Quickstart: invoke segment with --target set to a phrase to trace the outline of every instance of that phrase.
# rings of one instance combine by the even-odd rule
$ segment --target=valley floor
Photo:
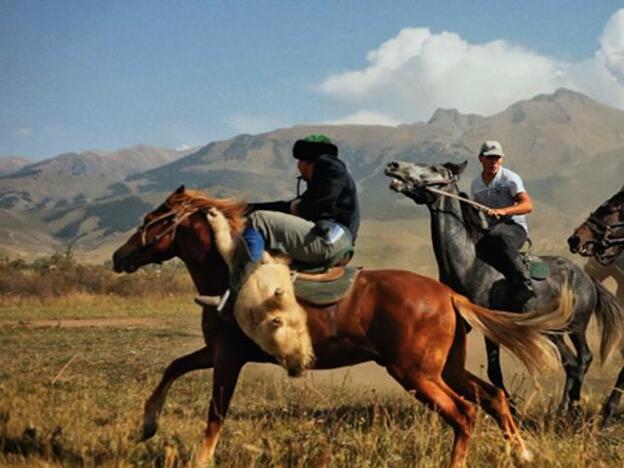
[[[140,426],[143,403],[172,359],[203,346],[199,328],[200,312],[187,295],[156,300],[81,295],[63,299],[7,301],[0,303],[0,466],[185,466],[190,462],[204,429],[211,386],[211,371],[200,371],[187,375],[173,385],[160,420],[160,432],[147,443],[135,442]],[[406,466],[439,467],[448,463],[452,433],[437,416],[409,397],[377,365],[369,364],[332,371],[315,371],[298,380],[289,380],[279,367],[267,365],[248,365],[244,370],[215,456],[220,466]],[[574,421],[561,420],[554,414],[562,382],[561,371],[540,378],[542,388],[535,398],[529,381],[512,360],[505,360],[507,381],[517,394],[523,417],[523,434],[536,457],[535,467],[624,466],[624,419],[620,415],[612,426],[601,435],[594,429],[600,405],[623,362],[617,357],[602,369],[596,359],[584,388],[583,413]],[[507,455],[501,433],[488,417],[480,415],[470,449],[469,466],[515,466],[516,462]],[[470,336],[469,366],[479,375],[484,375],[481,337]]]

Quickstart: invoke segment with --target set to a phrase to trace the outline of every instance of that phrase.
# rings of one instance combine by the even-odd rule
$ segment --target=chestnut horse
[[[622,189],[603,203],[579,226],[567,240],[571,252],[579,254],[590,258],[585,267],[585,271],[591,276],[601,282],[610,277],[616,281],[617,287],[616,296],[621,306],[624,308],[624,186]],[[624,390],[624,366],[619,374],[613,391],[603,407],[603,427],[607,424],[618,405]],[[624,334],[624,330],[620,330],[620,334]]]
[[[371,361],[379,363],[407,390],[439,414],[452,426],[455,434],[450,466],[456,466],[466,460],[468,443],[475,421],[475,409],[467,400],[478,404],[496,420],[508,440],[513,443],[522,458],[530,457],[511,415],[503,392],[465,370],[466,340],[463,319],[509,349],[531,370],[544,366],[553,359],[549,342],[539,334],[547,329],[564,327],[569,318],[569,295],[562,295],[559,307],[538,318],[536,314],[514,315],[479,307],[435,280],[406,271],[390,270],[363,270],[357,277],[348,294],[337,304],[327,308],[304,303],[316,358],[315,369],[325,369]],[[220,295],[227,289],[228,271],[214,244],[214,236],[206,217],[207,210],[214,206],[222,211],[229,221],[233,234],[239,233],[244,223],[245,204],[229,200],[211,199],[197,192],[187,191],[182,186],[168,197],[165,203],[147,215],[138,230],[112,255],[116,272],[133,272],[143,265],[179,257],[186,264],[199,294]],[[206,347],[175,360],[167,368],[160,383],[145,404],[143,438],[153,437],[168,388],[181,375],[197,369],[213,368],[213,386],[204,441],[194,459],[198,465],[211,460],[241,368],[248,362],[276,362],[241,332],[236,323],[218,318],[215,308],[203,308],[202,325]]]

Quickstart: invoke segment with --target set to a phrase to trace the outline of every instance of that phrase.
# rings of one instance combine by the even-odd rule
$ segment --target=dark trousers
[[[519,255],[518,251],[527,239],[527,234],[523,227],[518,224],[511,222],[500,222],[486,232],[477,244],[477,256],[495,268],[504,275],[506,279],[515,282],[522,282],[530,278],[527,269]]]

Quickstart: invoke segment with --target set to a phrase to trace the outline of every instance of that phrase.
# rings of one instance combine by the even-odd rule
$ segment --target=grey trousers
[[[330,244],[314,230],[315,224],[297,216],[273,211],[260,210],[252,213],[247,220],[248,226],[260,232],[264,239],[266,250],[279,251],[302,263],[317,265],[324,265],[331,259],[353,245],[349,232],[345,230],[345,234]]]

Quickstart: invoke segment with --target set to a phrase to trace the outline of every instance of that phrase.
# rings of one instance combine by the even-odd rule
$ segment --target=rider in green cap
[[[282,252],[292,258],[295,265],[300,264],[326,267],[346,263],[350,260],[359,226],[359,206],[356,186],[343,161],[338,158],[338,148],[326,135],[313,134],[295,142],[292,153],[300,173],[299,179],[306,181],[307,189],[300,195],[298,183],[297,196],[291,200],[249,204],[247,224],[242,236],[246,250],[237,263],[236,271],[231,272],[231,288],[236,292],[242,272],[248,264],[261,261],[263,250]]]
[[[297,159],[297,165],[301,179],[307,183],[307,190],[290,201],[251,204],[250,208],[254,211],[249,217],[248,226],[261,234],[266,244],[265,249],[280,251],[290,256],[297,262],[316,265],[325,265],[338,262],[344,258],[335,258],[351,252],[359,226],[359,210],[356,186],[345,165],[338,157],[338,149],[326,135],[313,134],[295,142],[293,149],[293,157]]]

